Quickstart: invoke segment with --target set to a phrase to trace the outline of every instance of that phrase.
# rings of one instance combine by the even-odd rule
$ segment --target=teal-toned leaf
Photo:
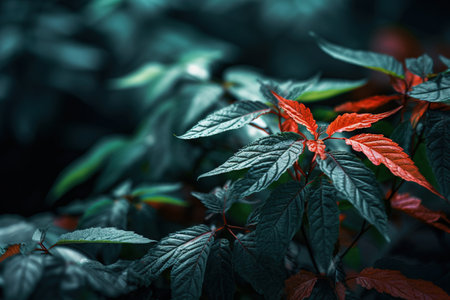
[[[244,279],[252,285],[252,286],[258,293],[263,294],[266,299],[278,299],[286,276],[283,270],[283,265],[280,261],[280,259],[264,253],[260,253],[257,248],[256,236],[254,232],[244,235],[238,235],[239,240],[235,240],[233,251],[233,265],[238,274]]]
[[[450,155],[449,157],[450,149],[450,117],[448,113],[435,111],[430,111],[427,113],[426,130],[426,149],[428,159],[431,165],[436,178],[440,186],[442,195],[448,200],[450,197]]]
[[[7,260],[3,272],[4,285],[3,290],[3,295],[5,299],[18,300],[27,299],[33,292],[43,274],[43,256],[34,254],[30,255],[17,255]]]
[[[300,135],[290,132],[264,137],[246,146],[240,150],[233,156],[220,166],[213,170],[199,176],[199,178],[216,175],[242,169],[249,168],[257,164],[266,163],[272,163],[274,174],[279,177],[282,173],[296,161],[303,150],[303,140]]]
[[[423,54],[423,55],[417,58],[409,58],[405,60],[406,65],[407,69],[411,71],[413,73],[423,78],[426,78],[428,74],[434,73],[433,72],[433,61],[431,57],[426,54]]]
[[[202,289],[206,266],[211,246],[214,241],[214,232],[210,232],[204,235],[204,238],[201,237],[191,243],[184,245],[182,253],[177,258],[171,271],[171,283],[172,299],[178,299],[182,300],[187,299],[199,299],[202,293]]]
[[[422,100],[430,102],[443,102],[450,103],[450,74],[441,74],[436,77],[418,85],[414,86],[412,90],[407,94],[410,96]]]
[[[296,181],[292,181],[278,187],[273,191],[260,210],[258,224],[256,228],[257,248],[259,252],[263,252],[278,258],[283,257],[285,253],[289,243],[300,227],[302,220],[304,207],[305,187]]]
[[[127,75],[121,78],[112,80],[111,83],[111,87],[118,89],[138,87],[147,84],[156,78],[160,74],[165,71],[166,67],[158,62],[151,62],[142,66],[138,69]]]
[[[147,185],[145,185],[139,186],[132,190],[131,195],[135,197],[145,195],[158,194],[162,194],[174,192],[180,190],[182,186],[182,184],[178,183],[166,183],[168,184]]]
[[[395,128],[391,135],[391,139],[397,143],[405,150],[403,151],[409,155],[410,155],[411,142],[413,134],[413,129],[410,121],[408,120],[401,123],[396,127]]]
[[[191,194],[202,202],[209,211],[213,213],[220,213],[228,211],[234,202],[235,203],[240,198],[235,196],[233,189],[234,187],[234,183],[227,182],[222,188],[217,188],[213,190],[213,191],[209,193],[205,193],[193,192]]]
[[[261,100],[264,98],[260,93],[260,80],[266,79],[255,70],[241,67],[231,67],[225,71],[224,77],[226,84],[227,89],[236,99],[241,100]]]
[[[97,227],[95,228],[91,228],[78,230],[68,233],[61,235],[57,243],[58,245],[62,244],[85,243],[102,243],[125,244],[144,244],[148,243],[155,242],[131,231],[127,231],[118,229],[111,227],[103,228]]]
[[[439,59],[450,69],[450,59],[443,56],[444,55],[439,55]]]
[[[229,241],[226,239],[221,239],[215,241],[211,248],[210,254],[209,255],[206,269],[204,286],[207,299],[216,300],[232,300],[236,289],[233,270],[232,259],[232,254]]]
[[[99,168],[104,162],[108,158],[116,151],[121,148],[126,144],[126,140],[117,136],[116,138],[109,138],[101,141],[95,145],[93,147],[88,153],[71,164],[61,173],[49,194],[49,200],[55,200],[59,198],[72,188],[91,177]]]
[[[318,188],[312,192],[308,204],[308,210],[309,234],[314,255],[321,269],[320,272],[326,272],[333,258],[333,251],[339,235],[339,210],[336,201],[337,200],[336,191],[332,185],[326,180],[321,180]]]
[[[278,106],[278,99],[273,95],[272,91],[274,91],[279,95],[287,99],[296,99],[311,89],[315,85],[316,85],[320,77],[320,74],[317,74],[306,80],[302,81],[295,81],[289,80],[284,82],[270,81],[259,81],[261,85],[260,92],[266,100],[270,101],[274,105]]]
[[[122,178],[123,174],[138,164],[147,152],[149,148],[149,146],[145,141],[141,141],[137,139],[128,143],[113,153],[109,158],[102,170],[96,182],[95,192],[102,192],[109,188],[116,183]]]
[[[317,161],[319,168],[332,180],[333,184],[338,191],[342,193],[345,197],[369,223],[375,226],[380,233],[388,240],[389,240],[386,230],[387,228],[387,217],[384,205],[381,198],[381,194],[375,177],[372,171],[365,166],[356,156],[350,153],[341,151],[328,152],[325,160],[318,158]]]
[[[113,200],[107,197],[101,197],[90,206],[85,212],[80,220],[79,227],[83,228],[94,227],[115,227],[121,229],[125,229],[127,221],[127,216],[129,209],[129,202],[124,199]]]
[[[182,139],[193,139],[195,138],[209,136],[221,133],[227,131],[240,128],[256,119],[261,115],[269,112],[270,108],[262,102],[254,101],[240,101],[233,104],[211,114],[204,119],[184,134],[178,137]]]
[[[147,254],[141,259],[133,263],[131,267],[143,283],[148,285],[154,280],[166,269],[172,266],[178,262],[177,267],[177,283],[173,284],[173,288],[181,288],[183,285],[179,282],[179,278],[186,278],[180,265],[180,261],[186,263],[186,268],[194,278],[195,282],[190,283],[201,289],[206,261],[207,254],[205,251],[209,253],[210,246],[213,241],[214,231],[205,225],[197,225],[171,234],[161,240],[158,244],[151,248]],[[196,259],[201,260],[201,265],[195,265],[190,263]],[[185,291],[187,294],[192,293],[191,296],[199,291],[190,289]],[[181,290],[176,293],[179,295],[184,291]]]
[[[329,79],[322,79],[316,84],[315,84],[305,92],[299,96],[296,100],[300,100],[303,102],[311,102],[324,99],[327,99],[358,88],[366,84],[367,80],[366,79],[358,80],[351,80]]]
[[[382,72],[395,77],[404,78],[404,73],[402,64],[393,57],[389,55],[360,50],[355,50],[336,45],[327,41],[313,33],[311,33],[322,50],[331,56],[337,59],[353,64],[371,69]]]

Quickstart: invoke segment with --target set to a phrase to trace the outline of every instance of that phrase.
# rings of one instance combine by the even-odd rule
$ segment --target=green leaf
[[[232,261],[232,254],[229,241],[226,239],[221,239],[215,241],[211,248],[210,254],[208,258],[205,277],[205,282],[204,282],[207,299],[216,300],[232,300],[236,289]]]
[[[140,186],[134,189],[131,193],[131,195],[135,197],[144,195],[168,193],[178,191],[181,189],[182,185],[181,183],[166,183],[168,184],[147,185]]]
[[[182,199],[175,197],[163,195],[155,195],[145,196],[145,195],[140,197],[140,201],[147,203],[155,203],[166,204],[185,207],[188,206],[188,203]]]
[[[104,162],[108,158],[116,151],[121,148],[126,144],[126,140],[119,137],[109,138],[102,140],[94,146],[89,152],[68,166],[59,176],[49,194],[49,199],[53,201],[59,198],[75,186],[90,178],[99,168]]]
[[[81,218],[79,226],[83,228],[94,227],[115,227],[121,229],[126,229],[127,216],[129,209],[130,205],[128,201],[124,199],[115,200],[105,197],[101,197],[89,207]]]
[[[411,141],[413,134],[413,129],[411,123],[409,119],[401,123],[396,127],[395,128],[390,137],[394,141],[400,145],[404,150],[404,152],[410,155]]]
[[[19,300],[26,299],[32,294],[43,274],[43,256],[36,254],[30,255],[17,255],[7,260],[3,272],[4,285],[3,290],[3,296],[7,299]]]
[[[334,247],[339,235],[339,210],[336,201],[337,200],[336,191],[332,185],[325,180],[320,180],[320,186],[312,193],[308,203],[308,208],[309,234],[314,255],[321,269],[320,272],[326,272],[332,260]]]
[[[138,69],[127,75],[121,78],[116,79],[112,80],[110,84],[112,88],[120,89],[137,87],[142,86],[147,84],[153,80],[163,72],[165,71],[166,67],[158,62],[151,62],[142,66]]]
[[[389,55],[360,50],[355,50],[336,45],[327,41],[313,33],[311,34],[315,39],[321,49],[331,56],[337,59],[353,64],[378,71],[400,78],[404,78],[404,73],[402,64],[393,57]]]
[[[450,149],[450,119],[448,113],[434,111],[430,111],[427,113],[426,130],[426,147],[428,159],[431,165],[436,178],[441,188],[441,192],[444,197],[448,199],[450,198],[450,155],[449,157]]]
[[[213,239],[214,232],[207,225],[197,225],[192,227],[173,233],[164,238],[156,245],[141,259],[132,264],[131,268],[136,272],[140,279],[144,284],[148,285],[154,280],[166,269],[174,265],[178,260],[187,264],[183,267],[194,277],[195,283],[191,282],[196,288],[200,287],[200,291],[202,283],[207,254]],[[178,262],[177,279],[184,278],[186,274],[182,272],[182,268]],[[202,265],[193,265],[192,262],[197,258]],[[198,292],[190,289],[184,292],[194,294]],[[178,281],[173,287],[181,287],[183,284]],[[177,295],[182,292],[178,290]]]
[[[79,230],[64,234],[60,236],[57,245],[65,244],[82,243],[102,243],[125,244],[144,244],[148,243],[155,242],[131,231],[120,230],[113,227],[99,228],[101,227],[94,227],[96,228],[91,228]]]
[[[211,193],[206,193],[192,192],[191,194],[198,199],[207,207],[210,212],[215,213],[220,213],[228,211],[231,207],[233,203],[240,199],[234,192],[234,183],[227,182],[223,188],[218,188],[214,189]]]
[[[197,240],[184,246],[182,253],[177,258],[171,271],[171,281],[172,299],[178,299],[182,300],[187,299],[199,299],[202,293],[202,288],[207,261],[212,243],[214,242],[214,232],[210,232]]]
[[[367,79],[357,80],[351,80],[329,79],[321,79],[318,83],[314,85],[305,92],[299,96],[296,100],[300,100],[303,102],[311,102],[324,99],[330,98],[341,94],[355,89],[361,87],[367,83]]]
[[[258,224],[256,230],[256,234],[258,251],[266,253],[280,258],[284,256],[288,245],[291,240],[300,227],[302,220],[304,207],[305,187],[296,181],[292,181],[280,186],[272,192],[270,196],[263,205],[260,210]]]
[[[320,74],[317,74],[306,80],[302,81],[295,81],[289,80],[284,82],[272,81],[259,81],[261,85],[260,89],[260,93],[264,96],[265,99],[269,101],[276,106],[278,106],[278,100],[272,93],[273,90],[278,94],[287,99],[297,99],[306,92],[310,90],[314,85],[316,85],[320,77]]]
[[[283,269],[283,265],[278,258],[259,252],[257,247],[255,231],[245,235],[239,235],[237,240],[234,241],[233,256],[233,265],[238,274],[244,279],[251,284],[254,289],[259,293],[264,295],[266,299],[279,299],[280,292],[284,284],[284,280],[286,276]]]
[[[216,175],[228,172],[252,167],[257,164],[266,163],[271,163],[278,177],[289,167],[296,161],[303,150],[303,140],[300,135],[291,132],[263,137],[239,150],[234,156],[233,156],[220,166],[213,170],[199,176],[199,178]]]
[[[262,102],[254,101],[239,101],[209,115],[188,131],[178,138],[185,139],[193,139],[195,138],[209,136],[221,133],[227,131],[240,128],[256,119],[261,115],[269,112],[270,108]]]
[[[422,100],[430,102],[443,102],[450,103],[450,74],[441,74],[436,77],[418,85],[414,86],[412,90],[407,94],[410,96]]]
[[[350,153],[341,151],[333,151],[328,153],[325,160],[318,158],[317,161],[319,168],[332,180],[333,184],[338,191],[342,193],[345,197],[369,223],[375,226],[380,233],[389,241],[389,238],[386,231],[387,223],[387,217],[384,205],[381,198],[381,194],[375,177],[372,171],[365,166],[356,156]]]
[[[413,73],[423,78],[426,78],[428,74],[434,73],[433,72],[433,61],[431,57],[426,54],[423,54],[423,55],[417,58],[409,58],[405,60],[406,65],[407,69],[411,71]]]

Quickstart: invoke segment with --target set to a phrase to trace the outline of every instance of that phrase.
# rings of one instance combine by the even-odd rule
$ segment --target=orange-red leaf
[[[314,135],[314,138],[318,136],[317,132],[318,126],[312,115],[311,111],[305,105],[301,103],[296,101],[290,100],[284,98],[272,91],[272,94],[276,97],[279,102],[279,106],[297,123],[305,126],[310,133]]]
[[[390,111],[378,114],[368,114],[370,113],[363,114],[351,113],[347,113],[340,115],[332,122],[330,124],[327,129],[326,133],[330,136],[337,132],[352,131],[358,129],[371,127],[372,124],[397,112],[402,107],[398,107],[398,108]]]
[[[308,150],[319,155],[322,160],[325,160],[326,158],[325,152],[326,146],[323,141],[324,140],[308,140],[306,143]]]
[[[382,163],[395,175],[407,181],[411,181],[423,186],[442,198],[443,198],[424,177],[419,171],[417,167],[414,163],[398,144],[380,134],[360,134],[345,140],[347,145],[351,145],[355,151],[363,152],[373,164],[378,165]]]
[[[407,193],[402,194],[396,194],[391,200],[391,204],[392,208],[402,211],[409,215],[426,223],[442,230],[450,234],[450,221],[443,212],[437,211],[433,211],[427,208],[421,204],[421,199],[411,196]]]
[[[362,286],[367,289],[375,289],[381,293],[386,293],[399,298],[415,300],[419,299],[436,300],[446,300],[450,299],[449,295],[439,287],[428,281],[416,279],[409,279],[400,272],[395,270],[387,270],[370,268],[366,268],[359,273],[359,274],[348,279],[348,283],[351,284],[355,283]]]
[[[403,79],[398,78],[394,77],[391,77],[391,83],[393,88],[398,92],[402,94],[406,94],[411,88],[426,81],[427,81],[427,79],[423,79],[419,76],[414,74],[408,70],[405,70],[405,78]]]
[[[306,298],[310,296],[313,290],[315,284],[317,280],[317,276],[312,273],[307,271],[301,270],[300,272],[288,278],[285,282],[287,297],[290,300],[301,300]]]
[[[417,124],[427,110],[430,102],[422,101],[420,101],[414,108],[411,114],[410,121],[413,128],[415,128]]]
[[[338,296],[338,300],[345,300],[346,292],[346,288],[344,284],[340,282],[337,282],[335,287],[336,295]]]
[[[299,133],[298,126],[298,125],[292,118],[288,117],[281,125],[281,131],[284,132],[294,132]]]
[[[0,262],[1,262],[7,258],[15,255],[19,253],[20,253],[20,244],[15,244],[10,246],[9,246],[5,252],[0,256]]]
[[[358,101],[352,102],[347,102],[340,105],[335,108],[335,111],[340,112],[357,112],[365,110],[366,111],[371,111],[388,103],[394,100],[399,100],[404,96],[400,95],[395,95],[387,96],[381,95],[383,96],[374,96],[363,99]]]

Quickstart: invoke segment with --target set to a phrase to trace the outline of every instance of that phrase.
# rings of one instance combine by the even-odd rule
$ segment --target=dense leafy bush
[[[142,101],[130,113],[142,121],[132,134],[105,135],[82,156],[62,170],[45,201],[55,211],[51,214],[39,214],[28,218],[11,215],[0,216],[0,285],[4,299],[120,298],[129,299],[345,299],[392,297],[407,299],[449,299],[450,270],[447,251],[443,264],[423,264],[391,254],[404,237],[426,228],[428,234],[437,235],[441,248],[449,249],[450,220],[447,216],[450,193],[450,119],[448,113],[450,98],[450,59],[440,56],[444,69],[436,68],[427,53],[401,62],[389,55],[339,46],[311,33],[311,37],[324,52],[338,60],[377,71],[391,83],[392,89],[385,94],[371,95],[355,101],[342,102],[340,96],[365,86],[369,80],[327,79],[319,74],[302,81],[270,78],[250,68],[223,64],[221,70],[213,73],[213,67],[233,56],[234,48],[218,41],[207,41],[187,31],[179,34],[170,25],[154,39],[169,39],[152,48],[156,58],[124,76],[108,81],[107,87],[121,93],[130,93],[140,87]],[[104,17],[93,4],[85,12],[91,20]],[[90,195],[79,201],[75,197],[79,187],[84,185]],[[266,0],[261,7],[271,5]]]

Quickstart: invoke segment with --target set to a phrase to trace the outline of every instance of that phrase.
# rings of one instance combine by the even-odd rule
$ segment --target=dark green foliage
[[[282,269],[282,263],[275,257],[273,255],[258,251],[257,240],[255,233],[251,233],[244,236],[239,236],[234,243],[233,254],[233,264],[235,269],[240,276],[252,285],[252,286],[258,293],[263,294],[266,299],[275,299],[279,297],[285,275]]]
[[[427,116],[426,136],[427,154],[429,160],[436,178],[441,188],[441,193],[448,199],[450,196],[450,188],[449,184],[450,178],[450,158],[448,154],[450,151],[450,119],[448,113],[430,111]]]
[[[307,192],[307,188],[298,182],[290,182],[281,185],[271,193],[271,195],[260,209],[258,223],[256,230],[256,234],[257,248],[258,252],[263,253],[268,256],[279,257],[283,257],[286,251],[288,245],[291,240],[300,227],[303,215],[303,209]]]
[[[143,244],[153,242],[155,242],[148,239],[133,232],[129,231],[120,230],[113,227],[108,228],[91,228],[79,230],[61,235],[58,240],[57,244],[85,243],[116,243],[121,244],[126,243]]]
[[[387,218],[379,189],[374,174],[360,161],[352,153],[335,151],[328,153],[326,160],[318,159],[318,166],[332,181],[336,189],[345,196],[345,197],[367,221],[374,225],[380,233],[389,239],[386,230]]]
[[[339,210],[336,201],[335,195],[336,191],[330,183],[326,180],[320,180],[318,187],[312,192],[308,202],[308,216],[310,237],[312,249],[322,272],[326,272],[332,260],[334,248],[338,238],[339,232]]]
[[[232,252],[230,248],[230,242],[226,239],[220,239],[215,241],[211,248],[207,264],[204,283],[204,289],[206,294],[209,299],[232,300],[236,289],[232,261]]]

